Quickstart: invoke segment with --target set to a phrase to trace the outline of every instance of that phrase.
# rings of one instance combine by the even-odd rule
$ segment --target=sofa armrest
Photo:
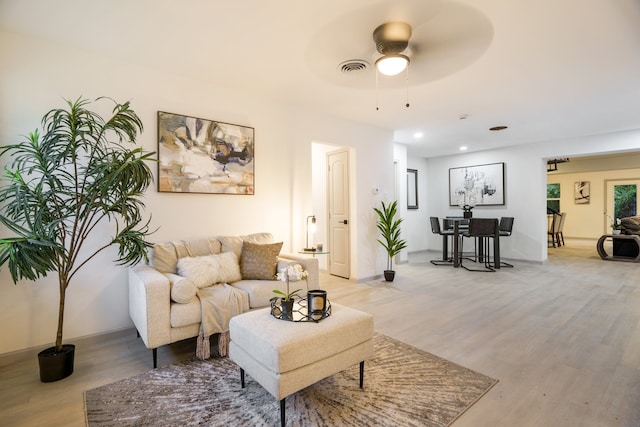
[[[299,256],[294,254],[285,254],[281,253],[279,256],[280,259],[289,262],[295,262],[300,264],[304,270],[306,270],[308,274],[307,281],[308,289],[320,289],[319,272],[319,263],[316,257],[311,258],[303,256]]]
[[[130,316],[147,348],[155,348],[170,343],[170,283],[168,277],[148,265],[141,264],[129,268],[129,310]]]

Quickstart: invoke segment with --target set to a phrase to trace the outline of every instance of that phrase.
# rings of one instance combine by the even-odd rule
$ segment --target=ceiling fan
[[[395,0],[391,2],[367,2],[366,7],[358,8],[319,28],[309,41],[305,54],[305,59],[310,70],[324,80],[343,87],[366,90],[372,89],[373,71],[379,76],[384,90],[396,90],[406,87],[408,81],[404,77],[406,66],[410,65],[411,87],[417,87],[450,75],[467,66],[481,56],[491,43],[493,32],[492,24],[486,17],[471,6],[440,0]],[[387,62],[395,62],[401,65],[395,70],[396,78],[382,73]]]
[[[376,45],[377,50],[382,56],[376,60],[375,65],[378,71],[383,74],[389,76],[393,76],[399,74],[407,68],[410,62],[410,57],[402,53],[406,50],[413,30],[409,24],[402,22],[388,22],[377,27],[373,33],[373,39]]]

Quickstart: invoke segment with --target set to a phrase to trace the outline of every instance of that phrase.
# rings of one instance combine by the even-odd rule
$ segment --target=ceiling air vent
[[[356,73],[364,71],[368,68],[369,65],[367,61],[354,59],[355,60],[351,60],[345,61],[339,64],[338,68],[342,73],[347,74]]]

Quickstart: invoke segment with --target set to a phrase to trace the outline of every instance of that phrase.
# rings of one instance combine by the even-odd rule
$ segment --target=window
[[[547,184],[547,214],[560,213],[560,183],[554,183],[552,184]]]
[[[637,215],[637,186],[632,184],[630,185],[614,185],[614,218],[623,218]]]

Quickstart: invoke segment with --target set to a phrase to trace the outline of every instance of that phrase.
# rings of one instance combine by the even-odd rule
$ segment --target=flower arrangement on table
[[[458,200],[458,206],[462,209],[465,214],[469,215],[472,209],[476,206],[477,202],[475,194],[471,191],[465,189],[464,191],[460,192],[460,196],[461,196]]]
[[[306,284],[308,276],[308,272],[302,268],[301,264],[291,264],[287,266],[280,272],[276,274],[276,279],[282,281],[286,281],[286,293],[275,288],[273,291],[277,296],[272,297],[270,301],[277,301],[278,298],[282,298],[285,301],[290,301],[298,292],[302,290],[302,287],[291,292],[290,291],[290,280],[294,279],[295,281],[304,280]]]
[[[610,220],[610,225],[613,230],[620,230],[621,228],[621,220],[618,218],[613,219],[612,217],[607,215],[607,216]]]

